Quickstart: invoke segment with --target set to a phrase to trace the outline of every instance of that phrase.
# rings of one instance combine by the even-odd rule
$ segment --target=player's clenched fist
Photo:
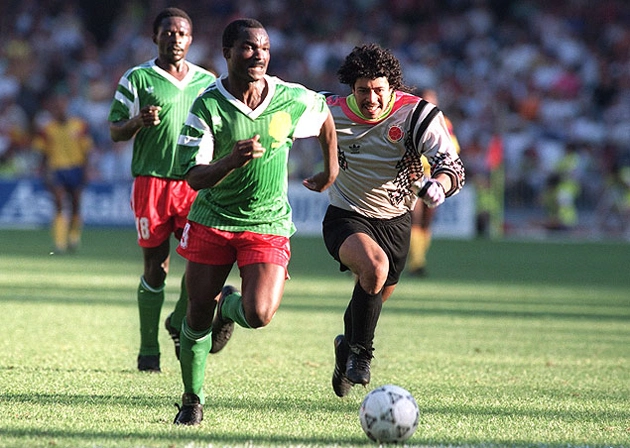
[[[251,139],[237,141],[233,148],[232,155],[236,167],[241,167],[247,164],[250,160],[262,157],[265,152],[265,148],[259,143],[260,136],[256,135]]]
[[[150,106],[144,106],[140,111],[140,116],[142,123],[142,127],[148,127],[157,126],[160,122],[159,113],[162,107],[158,106],[148,105]]]

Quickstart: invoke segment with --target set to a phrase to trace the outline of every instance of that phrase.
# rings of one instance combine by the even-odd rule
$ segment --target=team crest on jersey
[[[402,128],[398,125],[393,125],[388,128],[386,136],[389,141],[393,143],[394,143],[398,142],[402,140],[404,136],[404,132]]]
[[[272,143],[272,148],[278,148],[281,144],[286,138],[290,131],[291,123],[291,116],[287,113],[282,111],[274,113],[269,124],[269,135],[276,141]]]

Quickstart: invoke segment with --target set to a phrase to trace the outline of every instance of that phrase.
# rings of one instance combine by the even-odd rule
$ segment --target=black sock
[[[382,291],[372,296],[362,289],[358,281],[355,286],[350,304],[352,325],[352,335],[349,341],[350,345],[358,345],[370,351],[372,350],[376,326],[382,309]]]
[[[352,302],[351,301],[348,305],[344,314],[344,335],[347,342],[348,342],[349,344],[352,339],[353,332],[352,331],[352,308],[351,304]]]

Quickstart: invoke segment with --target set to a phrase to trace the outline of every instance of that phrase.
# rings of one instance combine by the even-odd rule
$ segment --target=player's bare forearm
[[[137,117],[132,119],[111,123],[109,127],[110,131],[110,135],[111,139],[115,142],[127,141],[133,138],[142,127],[140,120]]]
[[[324,170],[321,172],[304,180],[303,185],[307,188],[314,191],[324,191],[333,183],[337,176],[339,170],[337,154],[337,144],[336,131],[333,118],[329,111],[328,116],[323,125],[318,138],[322,151],[323,156]]]
[[[159,112],[161,111],[161,107],[157,106],[145,106],[141,109],[139,114],[127,120],[123,120],[116,122],[110,123],[110,135],[113,141],[117,142],[122,141],[127,141],[134,137],[141,128],[146,127],[152,127],[160,124]]]
[[[228,167],[227,158],[223,158],[209,165],[197,165],[190,169],[186,175],[186,180],[191,188],[196,191],[207,188],[210,188],[216,185],[230,173],[235,169]]]
[[[307,188],[312,191],[321,192],[326,190],[334,182],[334,178],[331,178],[330,174],[326,172],[322,171],[308,178],[303,180],[302,184]]]
[[[253,159],[262,157],[265,153],[265,149],[259,142],[260,137],[257,135],[250,139],[237,141],[234,146],[230,154],[207,165],[199,165],[190,169],[185,178],[192,189],[199,190],[212,187],[218,184],[233,171],[238,168],[245,166]]]

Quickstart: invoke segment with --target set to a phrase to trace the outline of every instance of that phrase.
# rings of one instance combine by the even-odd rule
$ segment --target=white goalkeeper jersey
[[[401,215],[412,209],[417,199],[410,189],[411,183],[423,177],[421,155],[425,155],[431,166],[432,177],[441,172],[450,175],[453,185],[446,195],[451,196],[461,189],[465,180],[464,169],[450,135],[442,112],[434,105],[414,95],[397,91],[393,97],[389,114],[377,120],[367,120],[361,117],[349,106],[348,97],[328,96],[327,101],[335,122],[338,140],[339,174],[335,182],[329,189],[329,198],[331,205],[356,212],[369,218],[390,219]]]

